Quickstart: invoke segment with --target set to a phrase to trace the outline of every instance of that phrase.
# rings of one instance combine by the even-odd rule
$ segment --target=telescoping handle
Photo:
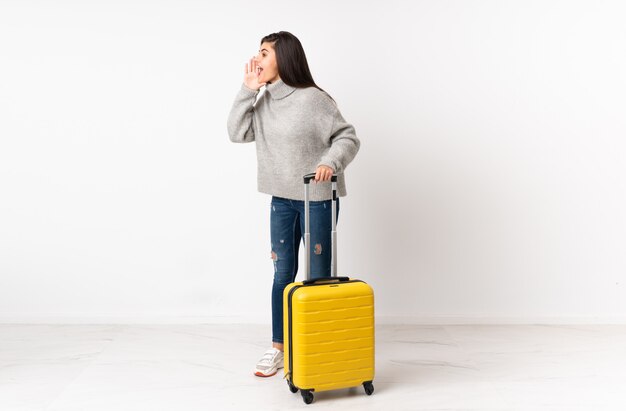
[[[311,180],[315,178],[316,173],[311,173],[304,176],[305,196],[305,231],[304,235],[305,257],[305,279],[310,281],[310,238],[309,209],[309,184]],[[332,191],[332,221],[331,244],[331,277],[337,277],[337,250],[336,213],[337,187],[337,175],[331,175]]]

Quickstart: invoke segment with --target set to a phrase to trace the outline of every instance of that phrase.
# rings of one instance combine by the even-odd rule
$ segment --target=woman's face
[[[264,42],[261,46],[259,52],[256,57],[258,82],[262,83],[264,82],[273,83],[279,79],[278,68],[276,60],[276,55],[272,43]]]

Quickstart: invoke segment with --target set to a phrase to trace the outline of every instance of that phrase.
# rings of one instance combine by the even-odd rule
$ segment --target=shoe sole
[[[257,371],[253,374],[260,377],[270,377],[276,375],[279,369],[284,368],[284,365],[282,364],[279,366],[278,366],[275,372],[271,374],[265,374],[259,371]]]
[[[261,377],[270,377],[276,375],[278,371],[273,372],[275,373],[269,374],[264,374],[260,372],[255,372],[254,375]]]

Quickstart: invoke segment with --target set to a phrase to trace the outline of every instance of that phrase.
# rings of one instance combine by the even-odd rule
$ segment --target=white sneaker
[[[284,353],[276,348],[272,347],[271,349],[267,350],[257,364],[256,363],[255,374],[256,376],[265,377],[273,376],[277,373],[278,369],[284,367]]]

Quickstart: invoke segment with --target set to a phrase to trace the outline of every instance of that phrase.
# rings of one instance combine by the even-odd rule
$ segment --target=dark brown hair
[[[297,88],[315,87],[327,95],[336,103],[334,99],[324,90],[319,87],[314,81],[310,71],[304,50],[301,43],[297,37],[290,33],[285,31],[280,31],[268,35],[262,38],[261,45],[265,42],[272,43],[275,52],[279,76],[284,83],[290,86]]]

